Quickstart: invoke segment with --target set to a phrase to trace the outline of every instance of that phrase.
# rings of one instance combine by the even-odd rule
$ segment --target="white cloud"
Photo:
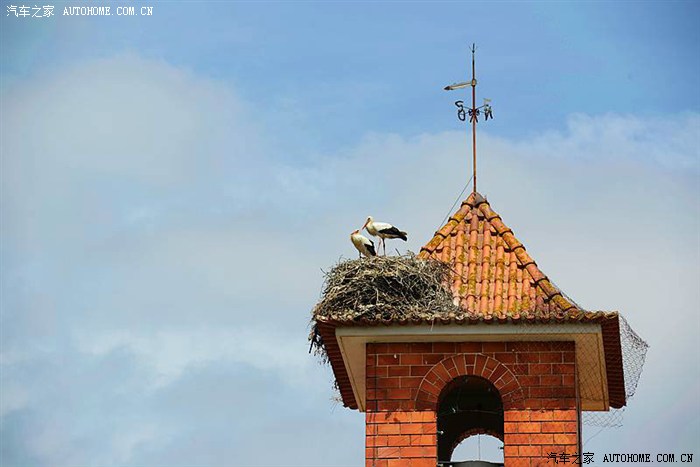
[[[152,391],[168,385],[182,376],[183,372],[193,367],[209,365],[216,362],[224,364],[242,364],[258,370],[277,374],[291,385],[305,387],[308,380],[309,358],[306,352],[307,346],[303,335],[294,340],[290,340],[288,335],[273,329],[260,328],[220,328],[208,326],[203,326],[195,329],[177,330],[163,330],[150,334],[137,334],[125,331],[93,334],[79,334],[74,337],[79,350],[86,353],[88,357],[101,357],[118,349],[128,351],[151,370],[152,380],[148,382]]]
[[[276,408],[256,415],[257,426],[268,431],[287,416],[291,427],[314,409],[313,426],[334,426],[322,464],[362,462],[362,417],[330,411],[330,369],[319,369],[305,350],[308,315],[321,287],[321,272],[339,257],[356,255],[347,237],[369,213],[409,230],[409,241],[388,246],[416,250],[432,236],[469,175],[468,151],[463,132],[403,136],[375,134],[337,154],[312,154],[301,162],[286,159],[272,129],[262,127],[251,109],[229,87],[158,62],[128,56],[94,62],[55,75],[37,95],[26,92],[34,83],[18,86],[3,104],[2,140],[3,281],[2,418],[15,436],[4,437],[4,460],[39,457],[48,465],[158,463],[195,427],[202,427],[201,438],[218,443],[221,426],[210,424],[211,408],[187,411],[219,376],[274,382],[274,391],[235,381],[226,396],[214,391],[206,404],[246,414],[245,400]],[[638,332],[652,343],[651,357],[630,411],[644,411],[676,386],[641,390],[659,377],[674,378],[675,384],[697,385],[700,375],[681,367],[699,368],[692,330],[697,324],[699,268],[698,114],[682,114],[663,120],[629,115],[572,116],[565,131],[516,140],[481,133],[479,187],[549,276],[576,300],[592,308],[620,308]],[[298,438],[278,444],[291,465],[307,465],[306,443],[321,430],[301,430]],[[231,435],[247,453],[246,463],[265,462],[253,455],[267,444],[261,435],[233,431]],[[226,463],[231,448],[218,446],[206,455],[213,463]],[[358,437],[345,444],[336,458],[332,445],[349,431]],[[180,442],[178,462],[193,462]],[[12,442],[31,430],[40,435]]]
[[[669,118],[665,117],[608,114],[595,116],[580,114],[569,116],[565,133],[549,132],[527,141],[527,146],[519,148],[528,152],[541,153],[566,158],[575,158],[585,160],[609,159],[616,160],[626,160],[637,163],[654,163],[669,169],[697,171],[700,167],[700,161],[698,157],[698,146],[700,142],[700,114],[687,112]]]

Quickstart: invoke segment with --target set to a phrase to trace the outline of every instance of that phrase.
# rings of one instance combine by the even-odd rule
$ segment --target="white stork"
[[[360,254],[369,257],[377,255],[374,247],[374,243],[369,239],[359,233],[360,232],[359,228],[351,233],[350,238],[353,244]]]
[[[405,241],[407,241],[407,233],[390,224],[381,222],[374,222],[373,217],[369,215],[363,227],[372,235],[380,237],[380,242],[384,247],[384,254],[386,255],[385,239],[400,238]]]

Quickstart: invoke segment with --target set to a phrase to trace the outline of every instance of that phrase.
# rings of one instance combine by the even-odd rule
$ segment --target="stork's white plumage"
[[[384,252],[386,255],[385,239],[401,238],[402,240],[407,241],[407,233],[390,224],[382,222],[374,222],[373,217],[369,215],[363,227],[372,235],[379,237],[382,245],[384,245]]]
[[[374,243],[366,237],[360,234],[360,230],[359,229],[352,232],[350,236],[352,242],[361,255],[363,255],[367,257],[376,256],[376,252],[374,247]]]

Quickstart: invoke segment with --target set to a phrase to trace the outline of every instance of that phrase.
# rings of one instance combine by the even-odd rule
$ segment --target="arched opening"
[[[453,465],[460,465],[451,462],[454,450],[460,442],[473,435],[487,434],[502,440],[504,424],[503,405],[499,392],[491,382],[484,378],[476,376],[461,376],[453,380],[445,386],[439,398],[437,424],[438,428],[438,461],[446,466]]]
[[[487,434],[478,433],[470,435],[460,442],[453,451],[452,458],[456,460],[453,464],[454,467],[461,467],[459,460],[470,459],[478,459],[478,461],[469,461],[463,463],[469,466],[467,462],[471,462],[472,466],[478,465],[479,460],[489,467],[498,466],[502,466],[504,462],[503,441],[497,437]]]

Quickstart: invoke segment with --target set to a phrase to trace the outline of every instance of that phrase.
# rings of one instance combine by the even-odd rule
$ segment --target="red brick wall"
[[[541,466],[552,465],[553,461],[547,458],[548,453],[554,453],[558,456],[562,453],[573,454],[578,453],[578,414],[576,409],[551,409],[518,409],[514,410],[506,410],[504,414],[504,457],[506,466],[510,467],[529,466]]]
[[[373,412],[367,411],[366,416],[366,467],[435,467],[437,458],[436,417],[435,411],[409,411]]]
[[[446,384],[458,376],[475,375],[490,380],[500,393],[504,408],[504,455],[506,466],[531,466],[552,463],[546,457],[549,452],[573,454],[577,452],[578,426],[575,385],[575,355],[573,342],[468,342],[464,343],[399,343],[367,345],[367,396],[366,465],[375,467],[392,466],[435,466],[437,461],[437,431],[436,412],[440,393]]]

